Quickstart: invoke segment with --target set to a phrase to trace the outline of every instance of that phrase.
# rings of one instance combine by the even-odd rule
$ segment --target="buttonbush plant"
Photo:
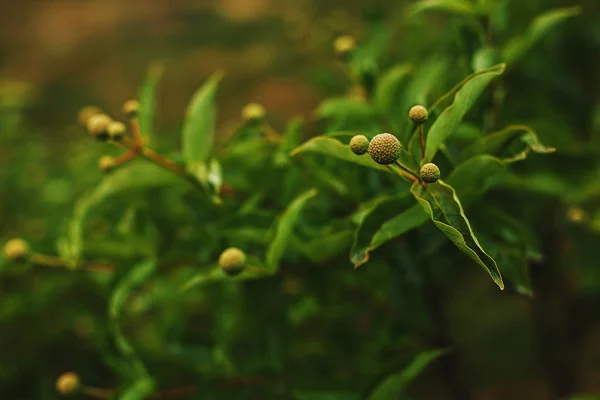
[[[346,90],[322,101],[310,118],[294,117],[283,126],[272,125],[268,109],[256,102],[243,107],[233,133],[217,130],[218,89],[226,74],[218,71],[204,81],[182,113],[181,148],[166,147],[154,127],[158,73],[152,68],[138,96],[124,101],[120,116],[83,103],[78,117],[81,135],[89,135],[86,146],[67,153],[41,195],[35,187],[36,166],[46,150],[32,146],[18,150],[22,162],[2,174],[3,190],[12,195],[0,209],[6,221],[25,198],[36,207],[28,229],[19,233],[7,222],[1,285],[8,289],[2,302],[0,342],[19,344],[3,351],[0,379],[7,392],[30,398],[52,398],[49,393],[96,398],[303,399],[482,399],[484,387],[499,398],[560,398],[600,388],[580,383],[586,380],[582,341],[594,317],[576,319],[568,312],[580,304],[586,313],[597,304],[598,272],[586,265],[595,258],[590,236],[599,231],[597,137],[579,138],[572,113],[589,118],[597,111],[578,109],[579,94],[561,86],[567,63],[551,68],[562,37],[577,37],[571,26],[581,13],[580,6],[546,9],[544,1],[514,2],[499,0],[419,0],[385,14],[366,13],[362,34],[330,37],[333,73]],[[3,146],[26,140],[23,102],[17,107],[3,104]],[[551,101],[567,92],[558,105]],[[44,221],[42,211],[53,215]]]

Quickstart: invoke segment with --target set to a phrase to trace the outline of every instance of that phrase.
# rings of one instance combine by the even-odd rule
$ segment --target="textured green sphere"
[[[242,119],[246,122],[259,122],[264,120],[266,116],[266,110],[264,106],[260,104],[256,103],[251,103],[247,105],[242,109]]]
[[[431,163],[427,163],[422,166],[420,172],[420,176],[422,180],[426,183],[434,183],[440,179],[440,170],[437,165]]]
[[[395,136],[389,133],[383,133],[375,136],[370,142],[368,149],[369,154],[376,163],[383,165],[388,165],[397,161],[400,155],[402,146]]]
[[[17,262],[25,260],[30,251],[28,243],[26,241],[17,238],[7,241],[3,248],[3,251],[5,258],[11,261]]]
[[[350,148],[353,153],[357,155],[361,155],[366,154],[369,148],[369,141],[367,137],[363,135],[356,135],[351,139],[350,144]]]
[[[428,112],[426,108],[422,106],[418,105],[416,105],[409,110],[409,118],[416,124],[422,124],[427,120],[428,116]]]
[[[246,256],[244,252],[237,248],[232,248],[227,249],[223,251],[219,258],[219,264],[222,270],[226,273],[231,276],[237,275],[243,271],[246,266]]]
[[[90,135],[100,140],[104,140],[108,139],[108,126],[113,120],[107,115],[102,113],[91,116],[88,120],[86,125]]]

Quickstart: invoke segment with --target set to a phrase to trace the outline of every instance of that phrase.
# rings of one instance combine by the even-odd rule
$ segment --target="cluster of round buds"
[[[344,35],[337,38],[334,42],[333,47],[335,54],[339,57],[343,59],[348,57],[352,53],[356,46],[356,41],[353,36],[348,35]]]
[[[362,154],[368,153],[367,152],[369,148],[369,140],[366,136],[362,135],[354,135],[350,141],[350,142],[349,146],[352,152],[357,155],[364,155]]]
[[[67,372],[59,376],[56,382],[56,389],[60,394],[65,395],[71,395],[75,393],[81,389],[81,385],[80,380],[78,375],[72,372]]]
[[[409,110],[409,117],[412,122],[418,125],[420,125],[424,123],[428,118],[428,112],[426,108],[422,106],[418,105],[416,105]]]
[[[86,126],[89,119],[93,116],[102,113],[101,109],[95,106],[85,106],[79,111],[78,120],[81,125]]]
[[[432,163],[426,163],[421,167],[420,172],[420,177],[423,182],[428,183],[433,183],[437,182],[440,178],[440,169],[436,164]]]
[[[231,276],[235,276],[241,273],[245,269],[246,265],[246,256],[244,252],[237,248],[231,247],[222,252],[219,258],[219,266],[227,275]]]
[[[6,242],[3,248],[4,257],[8,260],[15,262],[21,262],[26,260],[30,253],[30,249],[29,244],[25,241],[19,238],[15,238],[10,240]]]
[[[383,133],[375,136],[370,142],[368,148],[368,153],[375,162],[382,165],[389,165],[394,163],[399,159],[402,147],[398,139],[393,135],[389,133]]]
[[[106,172],[110,172],[115,166],[115,158],[109,155],[103,155],[98,161],[98,166],[101,171]]]
[[[264,122],[266,115],[266,110],[264,106],[260,104],[256,103],[249,103],[242,109],[241,116],[244,123],[253,124],[258,124]]]
[[[108,127],[112,120],[108,115],[101,113],[90,116],[86,124],[87,129],[91,136],[99,140],[107,140],[109,137],[108,131]]]
[[[126,126],[121,122],[117,121],[113,121],[109,123],[107,128],[107,132],[111,140],[116,141],[121,141],[123,138],[126,132]]]
[[[139,116],[140,108],[140,103],[136,100],[131,99],[125,102],[123,106],[123,111],[126,116],[131,119]]]

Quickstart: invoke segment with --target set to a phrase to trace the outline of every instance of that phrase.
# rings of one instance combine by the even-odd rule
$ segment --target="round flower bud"
[[[63,395],[70,395],[76,393],[81,387],[80,379],[78,375],[72,372],[67,372],[60,375],[56,382],[56,388],[58,392]]]
[[[422,106],[418,105],[417,105],[413,107],[412,107],[409,112],[409,117],[412,122],[418,125],[422,124],[427,120],[428,116],[428,112],[426,108]]]
[[[104,140],[108,139],[108,126],[113,120],[107,115],[102,113],[91,116],[88,120],[86,124],[89,134],[99,140]]]
[[[355,135],[351,140],[349,145],[352,152],[357,155],[362,155],[366,153],[368,151],[369,147],[369,141],[367,137],[363,135]]]
[[[440,179],[440,170],[437,165],[431,163],[427,163],[422,166],[420,172],[420,176],[422,180],[426,183],[434,183]]]
[[[88,121],[92,116],[102,113],[101,109],[95,106],[87,106],[82,108],[79,112],[78,116],[78,120],[81,125],[86,126]]]
[[[266,115],[266,111],[265,107],[260,104],[256,103],[250,103],[243,108],[241,113],[243,121],[247,123],[256,123],[261,122],[265,119]]]
[[[376,163],[383,165],[388,165],[397,161],[400,155],[402,146],[396,137],[389,133],[383,133],[375,136],[370,142],[368,149],[369,154]]]
[[[333,46],[335,54],[340,57],[344,58],[350,55],[356,46],[356,41],[352,36],[348,35],[344,35],[337,38],[334,42]]]
[[[118,121],[113,121],[108,125],[107,130],[108,134],[111,139],[115,141],[119,141],[123,138],[124,134],[125,136],[126,128],[124,124]]]
[[[104,172],[110,172],[115,166],[115,158],[109,155],[105,155],[99,158],[98,164],[99,168]]]
[[[136,100],[131,99],[125,102],[123,106],[123,111],[128,118],[135,118],[139,115],[140,107],[140,103]]]
[[[15,238],[17,239],[12,239],[6,242],[3,248],[3,252],[6,259],[15,262],[20,262],[25,260],[31,251],[27,242],[21,239]]]
[[[244,252],[237,248],[232,248],[227,249],[223,251],[219,258],[219,264],[222,270],[228,275],[233,276],[237,275],[245,269],[246,265],[246,256]]]

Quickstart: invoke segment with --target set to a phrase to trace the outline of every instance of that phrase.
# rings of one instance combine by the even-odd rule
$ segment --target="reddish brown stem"
[[[81,391],[84,395],[95,398],[100,399],[108,399],[112,397],[114,393],[114,391],[110,389],[100,388],[94,387],[84,386]]]
[[[136,117],[130,119],[131,132],[132,132],[133,137],[134,141],[133,142],[133,149],[137,151],[138,152],[142,150],[143,146],[143,139],[140,128],[139,121]]]
[[[63,259],[59,257],[40,254],[35,253],[31,255],[30,260],[33,264],[45,266],[55,268],[68,268],[68,264]],[[93,272],[110,273],[114,272],[114,266],[109,264],[105,264],[87,261],[80,261],[78,265],[77,264],[77,269],[81,269]]]
[[[424,137],[422,125],[419,125],[418,128],[420,140],[421,151],[422,155],[422,159],[425,159],[426,153]]]

